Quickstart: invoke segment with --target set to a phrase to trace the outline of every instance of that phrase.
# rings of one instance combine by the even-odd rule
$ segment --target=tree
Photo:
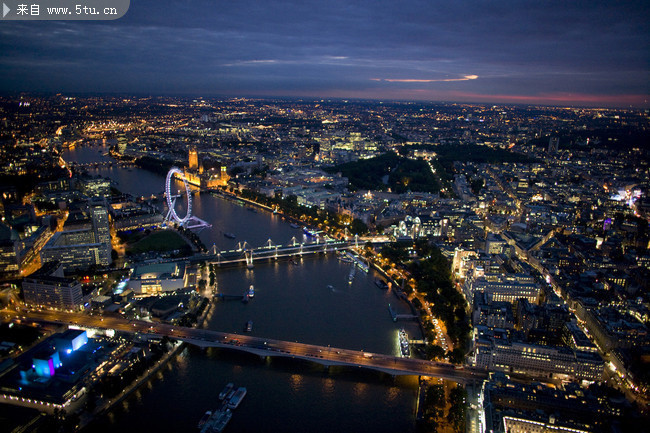
[[[427,410],[431,407],[444,408],[446,402],[444,388],[442,385],[432,385],[427,388],[425,399],[425,403],[427,406]]]
[[[396,243],[392,243],[384,246],[381,251],[382,255],[387,258],[391,261],[395,263],[399,263],[408,258],[408,255],[406,251],[400,244]]]
[[[358,219],[354,219],[351,224],[350,227],[351,232],[354,234],[360,235],[364,234],[368,232],[368,226],[362,221]]]
[[[440,359],[444,358],[445,354],[445,350],[440,346],[435,344],[428,344],[426,347],[426,355],[429,360],[433,360]]]
[[[451,390],[449,398],[450,400],[450,408],[448,414],[447,419],[454,427],[456,432],[460,433],[465,431],[466,409],[467,391],[461,386],[458,385]]]
[[[452,350],[447,352],[447,357],[451,360],[449,361],[455,364],[462,364],[464,361],[464,350],[460,348],[457,347]]]
[[[437,421],[437,416],[428,416],[421,420],[418,424],[418,431],[425,433],[437,433],[439,425]]]
[[[408,156],[409,152],[409,149],[405,146],[403,146],[398,149],[398,151],[399,155],[404,157]]]

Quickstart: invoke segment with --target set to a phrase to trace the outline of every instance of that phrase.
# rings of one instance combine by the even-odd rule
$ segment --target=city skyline
[[[646,432],[650,419],[650,84],[650,3],[637,0],[576,2],[408,0],[398,1],[226,0],[93,0],[83,3],[5,1],[0,29],[0,398],[0,430],[37,433],[226,431],[299,432],[559,433]],[[77,15],[97,21],[53,20]]]
[[[482,105],[155,97],[20,96],[0,97],[2,129],[0,224],[0,353],[2,364],[0,418],[31,431],[178,432],[199,425],[202,433],[233,431],[374,431],[478,433],[533,429],[546,432],[627,432],[647,422],[650,391],[649,361],[650,215],[647,111],[626,109],[579,109]]]
[[[370,5],[304,2],[263,3],[257,2],[219,3],[192,0],[167,9],[148,1],[133,2],[125,17],[115,21],[91,22],[5,22],[0,27],[4,59],[0,64],[3,93],[28,92],[186,94],[201,96],[239,96],[370,99],[587,106],[647,107],[650,90],[650,35],[645,23],[650,7],[642,2],[571,4],[490,2],[438,3],[410,2],[406,5],[386,2]]]

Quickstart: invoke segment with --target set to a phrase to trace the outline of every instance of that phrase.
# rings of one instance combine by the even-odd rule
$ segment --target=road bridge
[[[191,328],[112,317],[92,316],[84,314],[47,311],[25,313],[25,318],[34,321],[59,323],[86,328],[109,329],[152,337],[167,337],[184,341],[200,347],[216,347],[252,353],[261,357],[281,357],[306,360],[326,366],[340,366],[369,369],[395,376],[400,375],[411,375],[437,377],[463,383],[468,383],[486,379],[488,375],[487,371],[471,367],[458,367],[451,364],[408,358],[403,358],[377,353],[271,339],[246,335]]]

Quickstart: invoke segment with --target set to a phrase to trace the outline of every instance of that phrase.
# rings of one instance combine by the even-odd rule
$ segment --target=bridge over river
[[[468,383],[486,379],[488,375],[485,370],[469,367],[457,367],[451,364],[408,358],[402,358],[389,355],[353,350],[271,339],[246,335],[191,328],[112,317],[92,316],[84,314],[45,311],[24,313],[26,318],[34,321],[60,323],[84,328],[107,329],[131,333],[137,333],[154,337],[162,336],[185,341],[200,347],[217,347],[246,352],[263,357],[283,357],[306,360],[326,366],[342,366],[374,370],[395,376],[400,375],[411,375],[437,377],[463,383]]]
[[[275,245],[269,240],[267,245],[256,248],[248,248],[245,243],[239,249],[226,251],[217,251],[214,249],[209,253],[198,256],[199,259],[207,261],[219,266],[224,265],[241,264],[246,263],[247,266],[252,267],[256,261],[273,260],[284,258],[298,257],[306,255],[332,253],[338,251],[347,249],[354,244],[350,242],[342,241],[315,242],[313,243],[295,243],[287,245]]]

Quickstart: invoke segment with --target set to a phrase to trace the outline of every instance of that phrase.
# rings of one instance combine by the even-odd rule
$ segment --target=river
[[[89,430],[96,432],[170,432],[195,431],[198,420],[206,410],[215,409],[218,394],[228,381],[247,388],[248,393],[241,406],[235,411],[226,431],[239,432],[321,432],[340,431],[415,432],[414,413],[418,379],[411,377],[392,377],[358,369],[336,367],[326,370],[318,365],[293,359],[262,359],[256,356],[219,349],[203,350],[189,346],[157,376]],[[331,256],[304,258],[296,265],[289,262],[259,263],[250,271],[243,267],[217,270],[216,277],[218,290],[223,293],[240,294],[252,283],[255,287],[255,297],[247,305],[237,301],[218,302],[213,308],[205,325],[211,330],[242,333],[245,321],[254,320],[252,335],[397,355],[397,331],[402,325],[414,338],[422,338],[415,322],[393,323],[388,311],[389,302],[398,313],[408,313],[408,307],[391,293],[378,289],[374,284],[375,274],[358,271],[352,283],[347,283],[350,265]],[[237,203],[205,193],[194,196],[193,214],[214,226],[200,232],[201,239],[208,246],[216,244],[219,250],[230,249],[244,240],[253,246],[262,246],[270,238],[274,244],[286,244],[295,236],[300,243],[303,234],[278,216],[264,211],[253,211]],[[161,192],[164,188],[164,177],[138,168],[114,166],[93,168],[89,174],[110,177],[121,191],[138,196]],[[101,153],[108,150],[104,143],[91,147],[78,147],[64,153],[64,160],[84,163],[107,160]],[[223,232],[233,232],[238,237],[233,240],[224,237]]]

